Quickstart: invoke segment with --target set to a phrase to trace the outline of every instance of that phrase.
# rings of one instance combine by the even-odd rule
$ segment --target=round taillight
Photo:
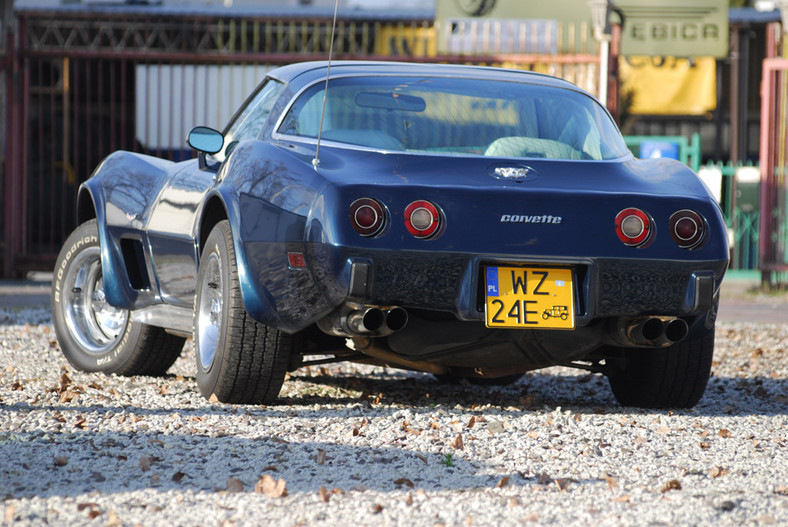
[[[635,208],[627,208],[618,213],[615,219],[616,232],[620,240],[626,245],[635,247],[640,246],[647,242],[651,236],[652,227],[650,218],[646,213],[639,209]]]
[[[406,227],[409,233],[415,237],[421,239],[425,239],[434,236],[439,230],[441,223],[441,214],[437,207],[429,201],[422,200],[418,200],[411,203],[405,208],[404,215],[404,219]]]
[[[350,207],[349,214],[351,224],[357,232],[363,236],[368,237],[376,235],[382,230],[385,225],[386,216],[382,205],[377,201],[371,198],[359,198],[352,203]]]
[[[681,248],[690,249],[697,247],[704,240],[705,234],[705,223],[702,217],[697,213],[691,210],[684,209],[676,212],[669,218],[669,230],[676,244]]]

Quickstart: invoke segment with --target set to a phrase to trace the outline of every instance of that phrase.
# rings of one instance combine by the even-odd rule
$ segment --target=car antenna
[[[335,0],[335,8],[334,10],[328,59],[326,79],[321,113],[315,157],[311,162],[316,171],[320,163],[319,158],[319,154],[325,111],[326,107],[328,86],[330,74],[334,38],[337,18],[338,4],[338,0]]]

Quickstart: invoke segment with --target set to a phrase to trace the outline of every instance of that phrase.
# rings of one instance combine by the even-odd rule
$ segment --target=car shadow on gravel
[[[314,388],[298,390],[299,395],[282,398],[280,403],[292,407],[311,407],[315,405],[333,405],[362,404],[371,407],[391,405],[393,409],[400,405],[426,412],[432,411],[438,406],[449,411],[460,406],[462,412],[483,407],[485,412],[498,409],[503,415],[518,411],[550,411],[560,407],[582,414],[643,413],[712,416],[782,415],[788,412],[788,379],[765,377],[712,377],[699,404],[692,409],[649,409],[622,407],[615,401],[604,376],[588,374],[577,375],[553,374],[541,372],[528,374],[512,385],[488,387],[468,384],[454,385],[442,383],[429,374],[408,374],[402,378],[384,378],[373,376],[299,375],[297,371],[290,379]],[[350,391],[360,392],[359,396],[352,397],[345,395]],[[321,408],[320,413],[330,410]]]

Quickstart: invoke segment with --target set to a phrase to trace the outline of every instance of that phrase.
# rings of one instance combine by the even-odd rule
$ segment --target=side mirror
[[[218,152],[222,149],[224,142],[224,137],[222,133],[211,128],[203,126],[199,126],[192,129],[189,133],[187,138],[187,142],[191,147],[200,152],[208,154],[214,154]]]

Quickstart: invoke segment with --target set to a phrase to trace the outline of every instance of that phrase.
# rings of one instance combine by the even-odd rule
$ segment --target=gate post
[[[21,238],[18,231],[20,220],[20,208],[24,197],[21,191],[23,176],[20,169],[21,160],[24,154],[19,151],[20,122],[19,64],[16,46],[18,25],[13,13],[13,0],[2,0],[3,33],[5,53],[3,57],[2,68],[5,74],[5,105],[4,186],[4,205],[3,262],[2,277],[9,277],[13,276],[15,255],[19,253]]]

